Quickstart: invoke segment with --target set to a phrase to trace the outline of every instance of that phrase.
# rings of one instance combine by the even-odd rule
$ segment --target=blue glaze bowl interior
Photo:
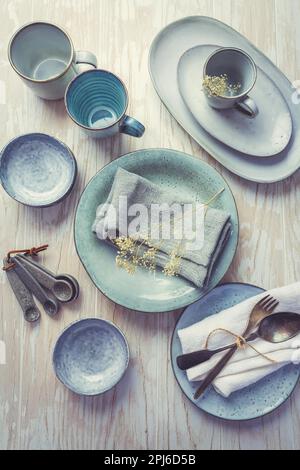
[[[117,122],[123,115],[127,107],[128,97],[124,85],[118,77],[108,71],[102,70],[89,70],[81,74],[72,81],[67,90],[65,100],[67,109],[71,117],[79,124],[89,129],[103,129],[111,126]]]
[[[280,406],[292,393],[299,379],[300,371],[299,365],[290,364],[285,366],[255,383],[243,389],[236,391],[226,398],[217,393],[211,385],[202,397],[195,401],[193,395],[201,382],[190,382],[185,371],[179,369],[176,362],[177,356],[183,353],[178,335],[178,330],[185,328],[202,320],[208,316],[215,314],[262,292],[264,290],[250,284],[230,283],[218,286],[206,294],[203,298],[186,308],[179,319],[175,327],[171,343],[171,358],[173,370],[177,381],[183,392],[191,402],[195,404],[198,408],[216,417],[233,421],[251,420],[266,415]]]
[[[64,385],[77,394],[86,395],[97,395],[105,392],[115,386],[120,380],[124,374],[127,368],[129,360],[129,350],[127,342],[122,332],[113,324],[107,321],[96,318],[88,318],[74,323],[65,329],[57,341],[53,353],[53,364],[55,372],[58,378]]]
[[[9,195],[16,200],[26,205],[37,207],[44,207],[49,206],[60,201],[67,196],[73,187],[77,173],[77,166],[75,158],[69,148],[61,142],[51,136],[44,134],[35,133],[17,137],[7,144],[1,153],[0,164],[0,174],[1,182],[4,188]]]

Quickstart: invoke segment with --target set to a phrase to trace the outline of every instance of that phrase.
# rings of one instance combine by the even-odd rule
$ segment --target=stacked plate
[[[300,117],[297,106],[292,99],[292,85],[277,67],[245,38],[228,26],[214,19],[196,16],[185,18],[169,25],[158,34],[151,47],[149,62],[150,73],[157,92],[164,103],[175,118],[190,135],[206,150],[228,169],[242,177],[256,182],[269,183],[281,180],[293,174],[300,167],[300,137],[298,132]],[[260,112],[255,118],[251,119],[237,110],[216,111],[208,105],[202,90],[203,69],[206,60],[212,52],[221,47],[237,47],[248,53],[254,60],[258,68],[258,78],[250,96],[255,100]]]
[[[198,300],[219,283],[231,265],[237,247],[239,230],[238,214],[233,196],[229,187],[221,175],[213,168],[207,164],[193,157],[174,150],[162,149],[147,149],[135,151],[120,157],[107,165],[93,177],[83,192],[77,208],[74,227],[75,242],[78,254],[85,268],[98,289],[114,302],[131,309],[146,312],[164,312],[182,308]],[[212,206],[225,211],[231,215],[232,230],[231,235],[214,268],[208,285],[204,288],[198,288],[179,276],[168,277],[158,270],[153,273],[139,267],[133,276],[116,266],[116,249],[104,241],[99,240],[92,231],[92,227],[98,205],[106,202],[117,170],[119,167],[136,174],[141,175],[163,188],[167,188],[181,195],[184,200],[195,200],[206,201],[224,187],[224,191],[217,201],[213,202]]]
[[[298,365],[290,364],[283,367],[250,386],[236,391],[226,398],[217,393],[212,385],[199,400],[195,400],[193,396],[195,391],[199,386],[200,382],[190,382],[187,377],[186,372],[179,369],[175,358],[182,353],[180,341],[178,335],[178,330],[186,328],[206,318],[245,300],[260,293],[264,290],[252,285],[240,283],[230,283],[217,286],[198,301],[186,308],[178,320],[173,333],[171,344],[171,359],[174,374],[179,385],[186,397],[200,409],[216,417],[233,421],[240,421],[254,419],[268,414],[276,409],[285,402],[292,393],[299,381],[300,369]]]

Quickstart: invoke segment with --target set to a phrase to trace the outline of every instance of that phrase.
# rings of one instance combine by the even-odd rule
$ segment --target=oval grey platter
[[[230,171],[246,179],[261,183],[271,183],[285,179],[297,171],[300,165],[300,135],[299,131],[300,119],[299,106],[292,101],[294,91],[291,83],[285,76],[267,57],[242,35],[227,25],[215,19],[202,16],[194,16],[184,18],[168,25],[156,36],[151,46],[149,57],[149,70],[155,89],[168,110],[183,128],[210,154]],[[215,44],[216,40],[221,46],[234,47],[242,49],[248,53],[256,63],[276,84],[288,104],[293,123],[293,134],[289,143],[285,150],[272,158],[250,157],[229,147],[213,137],[201,127],[185,104],[180,94],[177,82],[177,69],[180,58],[187,50],[200,45]]]
[[[194,401],[193,394],[201,382],[190,382],[187,378],[186,372],[179,369],[176,362],[177,356],[183,353],[177,331],[200,321],[206,317],[215,314],[259,293],[265,290],[252,285],[240,283],[227,283],[216,287],[198,301],[186,308],[178,320],[174,330],[171,342],[171,360],[174,374],[179,385],[186,396],[195,406],[213,416],[228,420],[237,421],[248,420],[260,417],[273,411],[286,401],[297,385],[300,374],[300,367],[292,364],[285,366],[254,384],[233,393],[227,398],[219,395],[211,385],[200,399]]]

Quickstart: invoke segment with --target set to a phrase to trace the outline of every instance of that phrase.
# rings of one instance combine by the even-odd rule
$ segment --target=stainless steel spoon
[[[31,274],[38,282],[40,284],[48,289],[56,298],[60,302],[64,303],[72,301],[76,296],[76,287],[73,280],[67,276],[56,276],[51,273],[29,259],[23,255],[17,255],[16,257],[19,261]]]
[[[18,275],[27,287],[37,299],[42,304],[45,311],[49,316],[54,316],[58,313],[59,307],[58,303],[55,298],[52,298],[42,287],[39,283],[24,266],[16,255],[13,259],[15,265],[14,269]]]
[[[6,271],[9,282],[14,293],[23,312],[24,317],[27,322],[33,322],[37,321],[40,317],[40,311],[37,306],[35,302],[31,291],[27,287],[14,269],[10,269]],[[6,262],[6,260],[3,261]]]
[[[280,343],[288,340],[296,336],[300,331],[300,315],[296,313],[281,312],[273,314],[265,318],[261,321],[257,330],[246,338],[247,343],[259,338],[271,343]],[[205,349],[178,356],[176,360],[178,367],[182,370],[186,370],[210,359],[213,355],[224,351],[233,347],[234,343],[214,350]]]

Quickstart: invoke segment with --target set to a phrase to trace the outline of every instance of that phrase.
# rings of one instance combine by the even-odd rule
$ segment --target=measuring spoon
[[[26,258],[32,265],[36,266],[41,270],[53,277],[57,280],[63,280],[69,283],[72,288],[74,297],[69,301],[71,301],[75,300],[78,298],[80,291],[80,287],[78,281],[73,276],[69,274],[64,274],[66,273],[56,275],[45,267],[41,265],[38,264],[32,260]]]
[[[64,280],[68,282],[72,285],[73,292],[74,294],[74,298],[71,300],[75,300],[79,297],[80,289],[78,281],[71,275],[69,274],[60,274],[55,277],[59,280]]]
[[[24,317],[27,322],[33,322],[37,321],[40,317],[40,311],[37,306],[34,300],[33,296],[31,292],[23,282],[18,275],[15,269],[10,269],[6,271],[8,280],[21,308],[23,312]]]
[[[72,281],[66,279],[65,276],[63,278],[54,275],[46,270],[23,255],[17,255],[16,258],[30,273],[38,282],[40,284],[48,289],[55,297],[58,301],[63,303],[73,301],[76,294],[76,290]]]
[[[18,275],[22,280],[27,287],[32,293],[41,303],[45,311],[49,316],[53,316],[58,313],[59,307],[57,301],[48,295],[46,291],[43,289],[39,283],[24,266],[16,256],[12,259],[15,264],[15,270]]]

